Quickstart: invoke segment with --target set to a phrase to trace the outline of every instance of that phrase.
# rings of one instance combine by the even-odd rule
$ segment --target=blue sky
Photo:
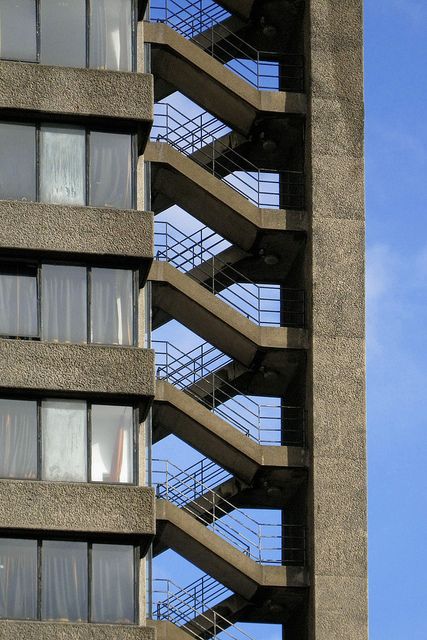
[[[368,392],[370,611],[371,640],[419,640],[427,638],[427,619],[425,615],[427,596],[426,568],[427,564],[427,504],[425,474],[427,454],[427,331],[427,240],[426,236],[427,108],[426,70],[427,64],[427,3],[423,0],[366,0],[366,129],[368,296]]]

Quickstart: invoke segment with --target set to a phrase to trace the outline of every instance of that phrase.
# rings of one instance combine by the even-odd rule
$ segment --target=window
[[[8,263],[0,266],[0,336],[12,338],[28,338],[67,343],[90,343],[129,346],[135,344],[137,311],[136,308],[136,276],[133,270],[50,264],[44,264],[37,267],[27,267]]]
[[[9,0],[1,3],[0,10],[0,57],[6,59],[72,67],[85,67],[125,71],[134,71],[134,51],[136,15],[136,4],[134,0],[49,0]]]
[[[88,543],[80,541],[44,540],[0,538],[0,618],[32,620],[36,619],[75,622],[88,622],[133,624],[136,620],[136,548],[130,545]]]
[[[119,483],[136,483],[136,455],[137,413],[133,406],[125,405],[91,403],[87,401],[64,399],[21,400],[0,398],[0,478],[37,479],[54,481]]]
[[[104,131],[87,130],[77,126],[44,124],[40,125],[9,122],[0,122],[0,199],[7,200],[37,201],[78,206],[86,205],[126,209],[134,207],[135,197],[136,152],[133,134]]]

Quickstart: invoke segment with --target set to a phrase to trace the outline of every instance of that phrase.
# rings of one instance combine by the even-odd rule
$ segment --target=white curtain
[[[90,66],[93,68],[126,71],[132,71],[132,0],[91,0],[90,41]]]
[[[82,482],[87,481],[87,460],[86,401],[47,400],[42,402],[42,480]]]
[[[50,341],[80,343],[87,342],[87,281],[86,268],[58,265],[43,265],[42,270],[42,339]]]
[[[35,276],[29,274],[21,273],[17,269],[15,273],[0,273],[0,335],[14,337],[18,336],[33,337],[38,336],[37,303],[37,281]]]
[[[132,546],[124,545],[94,544],[92,550],[92,588],[91,592],[92,600],[92,622],[121,623],[131,623],[135,621],[134,606],[135,608],[134,589],[135,583],[134,550]]]
[[[88,595],[87,544],[82,542],[56,541],[43,541],[42,548],[42,619],[47,620],[74,621],[87,621],[88,615]]]
[[[41,126],[40,137],[40,201],[48,203],[79,205],[85,205],[85,130],[76,127],[56,126]]]
[[[91,287],[91,310],[92,342],[96,343],[122,345],[133,345],[133,274],[131,270],[93,268],[92,272]]]
[[[35,619],[37,614],[37,542],[33,540],[1,538],[0,543],[0,618],[13,619]]]
[[[93,481],[133,483],[133,408],[129,406],[99,405],[93,404],[91,414],[92,418],[91,431],[91,469]]]
[[[0,399],[0,477],[7,478],[37,479],[37,403],[32,401]]]
[[[130,134],[100,132],[92,131],[90,135],[90,204],[94,206],[127,209],[132,207],[132,138]]]

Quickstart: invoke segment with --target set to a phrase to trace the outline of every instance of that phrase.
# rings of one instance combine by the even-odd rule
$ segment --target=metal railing
[[[305,446],[305,414],[303,408],[286,405],[281,398],[257,398],[243,394],[221,375],[221,370],[232,364],[231,360],[220,351],[206,343],[187,353],[183,352],[175,346],[163,341],[153,341],[156,352],[157,378],[168,382],[188,394],[220,418],[259,444],[272,445]]]
[[[181,588],[172,580],[154,580],[154,596],[152,618],[159,620],[165,620],[171,622],[179,627],[184,627],[187,633],[198,640],[206,640],[206,638],[220,638],[224,640],[255,640],[249,634],[238,626],[232,623],[216,611],[207,612],[196,602],[192,603],[191,599],[192,593],[192,588]]]
[[[305,560],[305,527],[297,525],[261,523],[256,520],[192,476],[187,474],[175,464],[167,460],[153,459],[152,475],[157,497],[168,501],[189,514],[242,553],[258,563],[262,564],[283,565],[292,564],[303,565]]]
[[[208,230],[187,236],[167,221],[155,224],[155,237],[156,259],[168,262],[186,274],[194,269],[194,273],[190,275],[200,284],[253,322],[263,326],[303,327],[305,322],[305,298],[303,290],[287,289],[278,285],[258,285],[242,274],[231,265],[224,262],[200,240],[203,234],[207,240],[213,239],[214,235],[209,236]],[[218,248],[221,244],[219,239],[213,247]]]
[[[154,107],[155,113],[154,125],[151,131],[151,140],[158,142],[166,142],[190,158],[258,207],[303,210],[305,202],[305,186],[304,173],[299,171],[271,170],[258,167],[222,141],[221,137],[230,130],[219,121],[206,112],[190,118],[168,103],[156,103]]]
[[[154,579],[152,618],[160,620],[167,620],[178,626],[184,625],[192,621],[196,616],[201,614],[232,592],[228,588],[218,582],[214,578],[204,575],[184,588],[180,587],[170,580],[160,579]]]
[[[182,501],[189,503],[197,499],[203,495],[200,491],[205,488],[216,489],[223,483],[231,479],[232,475],[214,462],[207,458],[204,458],[185,469],[177,471],[176,475],[169,478],[169,483],[172,488],[174,484],[180,487],[180,491],[183,491],[184,485],[188,478],[192,477],[193,483],[188,485],[187,497],[183,492],[182,497]]]
[[[151,6],[150,21],[161,22],[168,25],[186,39],[190,40],[222,64],[227,65],[236,74],[258,90],[279,90],[299,92],[304,91],[304,57],[299,54],[286,54],[273,51],[260,51],[245,41],[227,26],[226,20],[231,15],[213,2],[197,0],[154,0]]]

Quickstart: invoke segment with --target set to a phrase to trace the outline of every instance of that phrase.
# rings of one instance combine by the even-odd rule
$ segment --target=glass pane
[[[83,482],[87,481],[87,444],[86,425],[87,419],[86,402],[82,401],[51,400],[42,402],[42,477],[45,480]]]
[[[36,201],[36,145],[35,127],[31,125],[24,125],[12,123],[0,122],[0,199],[7,200]]]
[[[72,67],[86,67],[86,0],[40,0],[40,60],[42,64],[48,64]]]
[[[124,134],[100,132],[90,132],[90,204],[94,206],[120,208],[132,208],[132,135]]]
[[[42,323],[42,336],[43,340],[62,342],[83,343],[87,341],[87,282],[86,269],[82,267],[55,265],[42,265],[42,299],[41,303]]]
[[[1,2],[0,7],[0,57],[4,59],[23,61],[36,61],[37,57],[36,42],[36,0],[9,0],[6,2]]]
[[[76,621],[87,621],[88,615],[88,603],[87,544],[80,542],[58,541],[44,541],[42,547],[42,619],[47,620]]]
[[[92,415],[91,432],[92,480],[104,482],[120,482],[129,483],[133,482],[133,408],[129,406],[92,405]]]
[[[135,579],[134,572],[134,550],[133,546],[102,544],[94,544],[92,552],[92,586],[91,590],[92,614],[91,622],[133,623],[135,619],[134,607],[135,609],[134,593]]]
[[[132,0],[92,0],[91,5],[90,30],[90,64],[92,68],[128,71],[132,71]]]
[[[15,269],[0,270],[0,334],[4,336],[17,337],[34,337],[38,336],[37,292],[37,280],[35,274],[33,276],[29,270],[17,268]]]
[[[93,268],[91,284],[91,326],[92,342],[106,344],[133,345],[133,273],[129,270]]]
[[[32,401],[0,399],[0,477],[9,478],[37,479],[37,403]]]
[[[85,205],[85,131],[82,129],[57,126],[42,126],[40,134],[40,198],[41,202],[80,205]]]
[[[37,542],[32,540],[0,538],[0,617],[11,619],[35,619],[37,612]]]

